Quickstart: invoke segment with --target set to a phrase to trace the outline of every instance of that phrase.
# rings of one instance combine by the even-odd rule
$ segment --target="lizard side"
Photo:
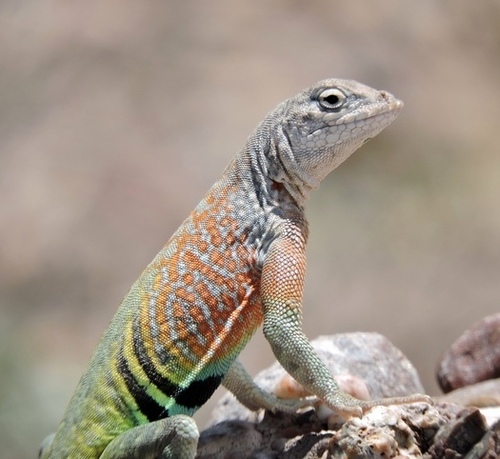
[[[360,401],[340,391],[336,382],[312,348],[301,328],[302,293],[306,266],[305,252],[308,230],[303,208],[305,200],[326,176],[366,141],[377,134],[394,120],[404,104],[386,91],[379,91],[350,80],[329,79],[320,82],[281,104],[266,116],[215,184],[132,286],[103,336],[54,436],[48,437],[42,445],[40,458],[194,458],[199,434],[191,415],[202,406],[221,383],[249,408],[293,411],[309,402],[305,400],[281,400],[257,387],[236,358],[256,330],[261,325],[275,355],[284,368],[309,391],[343,416],[358,416],[374,405],[428,401],[423,395],[371,401]]]

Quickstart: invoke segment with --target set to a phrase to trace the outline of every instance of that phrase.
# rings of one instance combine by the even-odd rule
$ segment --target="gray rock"
[[[500,312],[487,317],[476,323],[462,334],[452,345],[448,351],[444,354],[437,370],[437,380],[442,390],[446,393],[452,390],[474,384],[483,381],[500,377]]]
[[[352,418],[339,425],[333,426],[313,409],[294,414],[264,412],[257,416],[242,407],[229,396],[224,396],[216,409],[212,419],[220,423],[202,432],[197,457],[205,459],[279,459],[326,459],[330,458],[355,459],[421,458],[430,459],[492,459],[500,456],[500,424],[497,413],[487,421],[479,410],[448,403],[438,403],[432,406],[425,403],[373,408],[361,418]],[[313,345],[334,375],[351,375],[343,381],[354,392],[368,391],[371,398],[400,396],[423,391],[416,371],[408,361],[385,337],[372,333],[353,333],[319,338],[313,341]],[[302,395],[300,389],[291,384],[285,372],[277,363],[256,377],[259,384],[267,390],[289,388],[289,393]]]
[[[437,400],[464,406],[474,406],[479,408],[486,407],[500,407],[500,378],[480,382],[464,387],[459,388],[440,396],[434,397]]]
[[[202,432],[198,458],[243,459],[362,459],[416,458],[439,459],[496,459],[500,450],[500,444],[498,427],[489,429],[481,413],[474,408],[463,409],[455,405],[443,404],[432,406],[422,403],[403,406],[375,407],[360,418],[351,418],[336,429],[330,429],[321,421],[313,410],[300,414],[273,414],[266,412],[263,420],[252,427],[258,435],[259,443],[249,439],[257,435],[240,434],[241,421],[227,421],[218,425],[219,433],[215,447],[204,437],[215,428]],[[215,454],[207,455],[202,448],[210,448]],[[231,446],[224,446],[226,440]]]
[[[429,451],[432,458],[440,458],[444,457],[452,459],[458,459],[463,457],[473,449],[476,444],[480,442],[483,437],[487,432],[487,427],[484,418],[477,409],[469,409],[469,411],[465,411],[455,419],[450,422],[443,425],[434,438],[433,443]]]
[[[203,431],[199,441],[197,459],[203,459],[236,458],[240,457],[243,450],[248,456],[262,447],[262,434],[257,430],[256,425],[248,422],[240,421],[223,422]]]

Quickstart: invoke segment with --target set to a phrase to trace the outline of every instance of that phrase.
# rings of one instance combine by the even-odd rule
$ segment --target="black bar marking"
[[[201,380],[194,380],[189,386],[184,389],[182,389],[175,399],[178,404],[190,409],[202,406],[211,396],[220,384],[223,378],[223,375],[214,375]]]
[[[168,411],[146,392],[145,388],[139,384],[130,369],[123,354],[120,354],[118,361],[118,369],[127,387],[129,392],[136,402],[141,413],[147,417],[149,421],[153,421],[165,418],[169,416]]]

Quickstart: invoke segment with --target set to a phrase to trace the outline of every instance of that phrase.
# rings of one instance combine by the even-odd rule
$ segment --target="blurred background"
[[[324,181],[307,206],[311,230],[303,323],[308,336],[360,330],[382,332],[413,361],[428,392],[435,395],[434,369],[442,352],[473,322],[500,309],[500,159],[498,142],[500,111],[500,5],[499,1],[361,0],[355,2],[274,0],[183,2],[146,0],[139,2],[83,0],[67,1],[3,0],[0,9],[0,458],[35,458],[40,440],[55,428],[99,338],[130,285],[201,198],[264,115],[284,99],[325,77],[353,78],[399,96],[407,105],[397,121],[363,148]],[[260,332],[243,353],[243,360],[253,375],[275,360]],[[202,428],[208,409],[196,416]]]

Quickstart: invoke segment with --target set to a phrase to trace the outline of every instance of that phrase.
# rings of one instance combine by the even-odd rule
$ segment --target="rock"
[[[336,429],[330,429],[321,421],[313,410],[300,414],[273,414],[266,412],[262,421],[254,425],[255,433],[249,435],[250,427],[245,427],[243,436],[240,431],[241,425],[253,425],[239,421],[226,421],[201,433],[198,459],[230,459],[234,458],[247,459],[360,459],[364,458],[377,459],[403,458],[408,459],[424,458],[431,459],[490,459],[497,458],[500,450],[499,431],[488,428],[482,414],[476,409],[463,409],[455,405],[443,404],[433,406],[423,403],[408,405],[373,408],[361,418],[351,418]],[[212,432],[217,427],[216,443],[211,445]]]
[[[408,457],[420,457],[424,452],[422,445],[426,446],[428,444],[425,440],[433,437],[440,427],[446,423],[446,418],[434,408],[426,404],[415,404],[406,406],[377,407],[371,410],[362,419],[352,419],[343,424],[341,428],[333,434],[329,450],[332,457],[356,457],[391,458],[399,456]]]
[[[437,374],[437,380],[442,390],[446,393],[452,390],[490,379],[500,378],[500,312],[483,319],[472,326],[458,338],[444,355],[438,367]]]
[[[434,438],[433,445],[429,448],[429,452],[432,458],[440,458],[445,457],[450,459],[454,458],[458,459],[463,457],[472,450],[475,445],[480,441],[487,432],[487,427],[484,418],[477,409],[470,409],[461,413],[457,418],[442,426]]]
[[[205,430],[199,439],[197,459],[215,459],[227,457],[242,457],[238,454],[243,450],[247,454],[251,454],[262,446],[262,435],[252,423],[241,421],[232,421],[228,422],[223,422]]]
[[[479,408],[486,407],[496,407],[500,406],[500,378],[480,382],[469,386],[456,389],[444,395],[436,397],[434,398],[437,400],[464,406],[474,406]]]
[[[498,407],[491,407],[481,408],[480,410],[484,417],[488,426],[494,430],[495,426],[500,426],[500,406],[496,406]]]
[[[220,423],[202,432],[197,457],[201,459],[233,459],[300,459],[364,459],[415,458],[436,459],[492,459],[500,456],[500,424],[498,411],[487,420],[479,410],[448,403],[438,403],[434,406],[424,403],[372,408],[361,418],[351,418],[339,425],[329,426],[327,418],[318,416],[318,411],[310,409],[300,413],[291,414],[266,412],[252,418],[252,422],[248,422],[250,412],[226,395],[218,406],[213,418]],[[313,345],[333,373],[349,375],[342,383],[353,392],[368,391],[372,397],[399,396],[423,391],[417,373],[408,361],[388,340],[377,334],[354,333],[320,338],[313,341]],[[303,389],[290,380],[281,367],[275,364],[257,377],[258,383],[268,390],[276,388],[284,395],[292,397],[305,395]]]
[[[261,422],[253,424],[245,421],[231,420],[222,422],[205,430],[201,434],[198,449],[197,459],[228,458],[280,458],[282,453],[287,452],[289,458],[303,458],[312,447],[320,440],[327,437],[321,431],[323,426],[315,414],[314,410],[309,409],[306,413],[296,414],[274,413],[266,412]],[[230,435],[234,435],[230,441]],[[241,430],[245,431],[242,436]]]

